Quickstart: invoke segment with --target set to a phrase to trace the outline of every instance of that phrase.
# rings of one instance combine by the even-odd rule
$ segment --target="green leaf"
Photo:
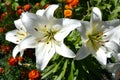
[[[17,10],[17,6],[20,5],[16,2],[15,1],[12,5],[12,9]]]
[[[43,6],[46,4],[46,0],[43,0],[40,2],[42,7]]]
[[[60,65],[63,60],[63,57],[59,62],[54,68],[53,73],[54,73],[59,69]]]
[[[75,68],[74,66],[74,62],[73,60],[71,64],[71,69],[69,77],[68,75],[68,80],[74,80],[74,73],[73,72]]]
[[[45,70],[44,70],[42,74],[42,78],[44,78],[46,77],[46,74],[50,72],[52,70],[53,70],[56,65],[57,64],[52,64],[51,66],[47,66]],[[45,76],[45,77],[44,77],[44,76]]]
[[[44,75],[43,75],[41,79],[47,78],[47,76],[48,76],[53,72],[54,68],[53,69],[49,71]]]
[[[116,6],[118,2],[118,0],[110,0],[111,4],[113,4],[116,8]]]
[[[59,76],[56,80],[61,80],[64,76],[66,71],[68,60],[66,60],[63,67],[62,71]]]
[[[119,16],[118,12],[120,12],[120,6],[117,6],[111,13],[109,17],[109,19],[113,19],[117,18],[118,14]]]

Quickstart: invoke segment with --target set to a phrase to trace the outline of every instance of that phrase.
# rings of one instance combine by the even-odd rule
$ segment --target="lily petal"
[[[44,16],[43,15],[45,11],[44,9],[40,10],[37,10],[36,14],[40,16]]]
[[[36,43],[37,43],[36,37],[29,35],[27,37],[23,39],[21,43],[19,44],[20,48],[20,49],[31,48],[35,48],[36,47]]]
[[[71,19],[64,19],[66,18],[62,19],[63,22],[61,26],[62,26],[62,29],[55,34],[54,38],[59,41],[62,41],[70,32],[76,28],[81,26],[81,25],[80,21]]]
[[[6,33],[6,40],[7,40],[16,44],[19,44],[21,41],[20,36],[19,38],[20,35],[16,33],[20,31],[19,30],[15,29],[17,30],[10,31]]]
[[[103,24],[105,28],[111,28],[111,29],[116,27],[120,25],[120,19],[113,19],[115,20],[108,21],[104,21]]]
[[[115,53],[119,53],[120,51],[120,47],[117,43],[113,41],[110,41],[105,43],[105,48],[106,46],[108,50],[112,52],[113,51]]]
[[[114,28],[113,34],[111,38],[109,39],[117,43],[117,45],[118,43],[120,47],[120,35],[118,35],[120,32],[120,24],[118,27]]]
[[[76,60],[81,60],[85,58],[90,54],[87,49],[83,44],[80,49],[78,51],[76,55],[76,59],[75,57]]]
[[[18,53],[19,52],[27,48],[35,48],[36,46],[36,38],[30,35],[29,35],[21,41],[20,44],[17,45],[13,50],[13,56],[15,57]],[[21,55],[23,54],[22,52]]]
[[[21,20],[22,19],[17,19],[19,20],[15,20],[14,23],[17,29],[22,30],[26,32],[26,30]]]
[[[102,26],[102,17],[100,9],[96,7],[93,7],[92,12],[90,23],[90,27],[92,28],[92,32],[96,33],[99,32],[103,31]]]
[[[81,37],[83,41],[87,39],[86,34],[86,33],[90,28],[90,22],[86,21],[81,21],[81,26],[76,29],[80,32]]]
[[[54,45],[52,45],[52,43],[46,44],[46,43],[39,43],[39,45],[37,46],[37,48],[36,48],[36,67],[42,70],[46,67],[49,61],[55,53],[55,48],[54,48]],[[52,46],[52,47],[51,47]]]
[[[23,56],[24,50],[19,51],[21,50],[20,49],[19,45],[16,45],[13,50],[12,56],[15,58],[20,51],[20,56]]]
[[[120,44],[120,35],[118,35],[120,32],[120,25],[112,29],[106,30],[104,34],[106,36],[104,38],[108,40],[114,41],[115,43]]]
[[[64,43],[60,43],[62,44],[55,44],[55,48],[57,53],[62,56],[70,58],[74,58],[76,56],[73,51],[68,48]]]
[[[35,28],[38,26],[40,26],[45,23],[45,22],[44,18],[38,15],[31,13],[25,12],[27,13],[22,13],[21,20],[25,27],[28,32],[32,34],[31,35],[35,36],[39,36],[40,35],[37,29]]]
[[[100,9],[96,7],[93,7],[92,12],[91,21],[90,19],[91,23],[95,22],[94,23],[98,22],[97,23],[101,21],[102,21],[102,17]]]
[[[100,63],[101,64],[104,66],[106,65],[107,61],[107,55],[103,49],[101,48],[99,48],[99,49],[96,53],[95,57]]]
[[[45,9],[45,11],[43,15],[46,16],[47,19],[50,20],[54,18],[53,16],[55,11],[59,6],[60,5],[56,5],[55,4],[51,5]]]

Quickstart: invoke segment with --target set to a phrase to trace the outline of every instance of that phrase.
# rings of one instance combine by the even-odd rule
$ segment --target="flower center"
[[[46,34],[47,39],[46,40],[47,44],[50,43],[48,42],[54,39],[54,35],[56,32],[49,30],[51,31],[47,31]]]
[[[55,40],[54,37],[54,36],[57,32],[59,30],[55,29],[54,29],[50,27],[45,25],[46,26],[44,26],[40,28],[35,28],[35,30],[39,32],[39,33],[43,35],[40,36],[43,36],[39,38],[38,42],[42,42],[40,41],[45,42],[46,42],[48,45],[51,40]]]
[[[102,40],[103,34],[104,33],[100,32],[96,34],[89,34],[87,35],[88,39],[86,40],[86,44],[92,46],[95,51],[97,51],[102,44],[103,46],[104,41]]]
[[[108,42],[108,40],[104,40],[104,38],[102,38],[106,36],[104,34],[103,36],[103,31],[99,26],[98,28],[98,24],[93,24],[93,26],[88,32],[87,30],[86,37],[87,35],[87,40],[85,41],[86,45],[87,45],[91,46],[96,52],[98,50],[100,46],[104,46],[104,43],[107,42]]]

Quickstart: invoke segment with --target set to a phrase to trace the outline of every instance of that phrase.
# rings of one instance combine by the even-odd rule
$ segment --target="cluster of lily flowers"
[[[88,21],[83,21],[74,19],[64,18],[60,18],[58,19],[54,17],[54,13],[55,11],[59,6],[60,5],[52,4],[45,9],[39,10],[36,13],[36,14],[28,12],[23,12],[21,15],[20,19],[14,21],[14,23],[16,27],[16,29],[8,32],[6,35],[6,40],[7,40],[16,44],[17,44],[13,50],[12,54],[14,58],[20,53],[20,56],[23,56],[25,48],[35,48],[36,63],[36,67],[41,70],[44,70],[50,60],[54,55],[56,53],[64,57],[68,58],[72,58],[76,60],[81,60],[85,58],[89,55],[92,54],[100,63],[104,68],[108,69],[108,71],[112,73],[113,77],[114,77],[117,79],[119,78],[117,74],[119,72],[120,68],[120,56],[119,52],[120,44],[119,42],[120,38],[119,34],[120,32],[120,20],[118,19],[113,20],[109,21],[102,21],[102,15],[100,9],[96,7],[93,7],[92,9],[90,22]],[[64,44],[64,39],[69,35],[71,31],[75,30],[75,29],[79,31],[82,42],[82,46],[81,47],[78,51],[79,52],[75,53]],[[114,63],[110,62],[108,62],[108,58],[111,58],[112,56],[115,60],[115,62]]]

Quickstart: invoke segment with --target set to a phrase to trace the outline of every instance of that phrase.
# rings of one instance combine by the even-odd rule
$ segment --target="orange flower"
[[[65,7],[65,9],[72,9],[72,6],[68,4],[66,4]]]
[[[5,51],[8,52],[10,51],[10,46],[8,45],[6,46],[5,47]]]
[[[22,9],[18,9],[16,12],[17,15],[21,15],[23,11],[24,13],[24,10]]]
[[[66,3],[70,3],[74,0],[66,0]]]
[[[3,28],[1,26],[0,28],[0,33],[2,33],[3,32]]]
[[[22,9],[22,6],[18,5],[20,6],[17,6],[17,10],[20,9]]]
[[[7,46],[3,45],[2,48],[2,52],[5,54],[9,53],[10,50],[10,46],[8,44]]]
[[[3,68],[0,67],[0,74],[3,73]]]
[[[78,5],[79,1],[80,0],[74,0],[69,4],[73,7],[76,7]]]
[[[11,66],[13,66],[17,64],[18,60],[16,58],[10,57],[8,60],[8,64]]]
[[[40,80],[40,76],[41,76],[38,70],[31,70],[28,74],[29,79],[32,80]]]
[[[72,15],[72,10],[68,9],[66,10],[64,10],[64,17],[71,17]]]
[[[1,18],[2,19],[3,19],[7,16],[7,12],[3,12],[5,13],[2,13]]]
[[[35,7],[39,7],[40,5],[40,3],[38,1],[35,5]]]
[[[24,5],[23,9],[24,7],[24,11],[28,11],[32,8],[30,4],[25,4],[27,5]]]
[[[22,56],[18,56],[20,57],[17,57],[18,61],[22,62],[24,59]]]

